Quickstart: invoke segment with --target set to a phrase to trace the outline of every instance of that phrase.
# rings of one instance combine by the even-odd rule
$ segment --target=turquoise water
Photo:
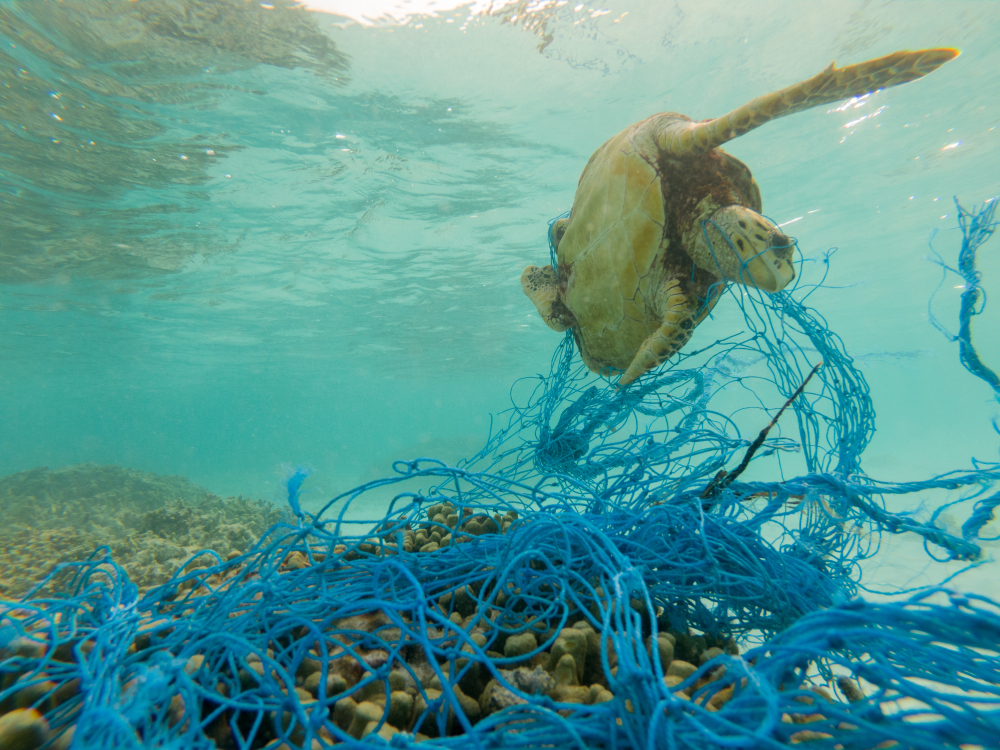
[[[281,498],[285,464],[314,466],[307,504],[389,472],[393,459],[435,456],[452,463],[479,450],[516,379],[547,371],[558,337],[545,327],[519,287],[523,266],[546,261],[546,222],[570,207],[579,173],[596,147],[627,125],[663,109],[706,119],[823,70],[909,48],[957,46],[963,55],[924,80],[875,94],[856,106],[819,108],[768,124],[725,147],[751,167],[764,196],[765,212],[794,235],[807,262],[836,246],[826,288],[810,300],[861,363],[877,409],[876,435],[862,466],[878,480],[910,481],[996,459],[999,439],[990,422],[999,410],[989,388],[961,368],[956,349],[928,321],[927,304],[941,277],[927,242],[952,264],[960,247],[952,195],[971,205],[1000,193],[1000,54],[995,43],[1000,11],[996,3],[701,2],[530,3],[480,13],[472,6],[371,24],[345,16],[252,3],[19,2],[0,5],[0,283],[0,474],[90,461],[184,476],[218,494]],[[943,578],[950,566],[922,574],[927,560],[903,541],[887,544],[886,576],[903,584]],[[1000,369],[1000,309],[993,303],[975,323],[975,338],[988,364]],[[697,333],[708,341],[742,330],[740,313],[728,297]],[[935,299],[935,315],[956,330],[960,282],[950,276]],[[1000,290],[999,251],[987,244],[980,263],[986,291]],[[991,577],[981,569],[963,586],[986,591]],[[803,271],[820,276],[819,261]],[[928,508],[945,497],[927,494]]]

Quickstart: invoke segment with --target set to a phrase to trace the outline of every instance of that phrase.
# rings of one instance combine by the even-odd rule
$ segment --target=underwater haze
[[[840,338],[871,389],[876,432],[861,461],[867,475],[885,482],[915,481],[998,461],[997,402],[993,389],[961,367],[958,349],[931,321],[957,333],[962,278],[943,274],[933,252],[953,268],[962,243],[953,196],[969,208],[1000,194],[1000,5],[993,2],[638,1],[550,2],[386,8],[353,4],[91,0],[64,3],[31,1],[0,4],[0,475],[90,463],[180,476],[219,495],[285,500],[288,466],[312,466],[301,500],[309,509],[362,482],[391,474],[394,460],[431,456],[453,464],[480,451],[510,405],[515,383],[547,372],[561,337],[548,329],[520,288],[524,266],[548,262],[547,223],[570,208],[579,176],[595,148],[630,124],[665,110],[704,120],[822,71],[907,49],[958,47],[963,54],[923,80],[775,120],[725,146],[750,167],[762,191],[764,212],[799,242],[802,283],[823,284],[807,302]],[[995,238],[978,257],[987,303],[972,327],[984,363],[1000,370],[1000,249]],[[893,539],[879,563],[885,585],[904,587],[937,581],[963,567],[959,561],[931,569],[919,543]],[[688,345],[694,348],[747,331],[735,294],[725,295]],[[990,563],[957,580],[966,588],[997,597],[996,568]],[[903,510],[924,521],[954,493],[908,496]],[[749,415],[745,429],[751,438],[782,403],[778,398]],[[761,457],[751,474],[774,481],[777,459]]]
[[[1000,3],[943,1],[503,0],[0,0],[0,750],[257,750],[404,747],[694,750],[791,746],[978,750],[996,746],[1000,720],[1000,238],[993,237],[1000,198]]]

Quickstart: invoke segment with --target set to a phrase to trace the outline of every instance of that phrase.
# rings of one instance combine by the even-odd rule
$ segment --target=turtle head
[[[696,230],[691,255],[699,267],[733,281],[769,292],[779,292],[795,278],[793,259],[794,242],[767,218],[744,206],[730,205],[718,209]]]
[[[569,220],[568,218],[560,218],[550,223],[549,233],[550,243],[554,250],[558,250],[559,244],[567,229]]]

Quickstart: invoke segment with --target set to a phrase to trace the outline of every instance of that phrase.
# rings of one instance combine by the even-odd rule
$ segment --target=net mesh
[[[65,568],[76,573],[66,595],[0,603],[0,738],[27,748],[300,748],[427,744],[458,747],[770,748],[796,744],[836,748],[995,746],[1000,714],[1000,607],[984,597],[933,589],[881,604],[858,599],[862,562],[877,553],[881,534],[918,534],[933,558],[982,563],[981,535],[1000,502],[1000,465],[978,462],[973,469],[907,483],[876,482],[861,470],[861,456],[873,433],[874,410],[867,385],[840,340],[805,302],[826,280],[768,296],[746,289],[732,291],[746,321],[746,332],[682,354],[624,390],[591,375],[579,364],[569,334],[555,350],[550,372],[514,384],[511,409],[481,452],[453,467],[428,458],[396,462],[394,474],[335,497],[316,513],[303,510],[298,497],[309,471],[295,468],[287,479],[289,511],[250,551],[226,560],[207,553],[191,560],[168,584],[140,593],[105,549]],[[969,371],[993,384],[972,340],[970,319],[982,309],[975,253],[992,231],[995,201],[962,216],[963,244],[958,271],[972,286],[956,338]],[[969,511],[958,536],[937,521],[889,511],[884,498],[933,489],[962,491],[950,508]],[[359,523],[352,512],[389,487],[395,496],[384,516]],[[742,454],[759,480],[723,473]],[[756,433],[784,402],[790,411],[771,433]],[[815,377],[788,403],[819,361]]]

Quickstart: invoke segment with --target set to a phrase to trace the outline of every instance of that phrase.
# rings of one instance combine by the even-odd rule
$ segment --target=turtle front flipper
[[[809,79],[758,98],[721,117],[697,123],[683,120],[671,120],[654,135],[660,150],[675,154],[694,154],[707,152],[774,119],[815,107],[919,79],[958,56],[960,50],[948,48],[936,48],[916,51],[900,51],[887,56],[838,69],[832,63],[827,69]]]
[[[647,372],[665,361],[684,346],[698,322],[706,315],[719,296],[714,296],[707,307],[697,317],[686,295],[682,292],[679,282],[675,279],[671,279],[664,284],[663,293],[664,298],[662,323],[658,329],[644,341],[627,369],[618,382],[619,387],[629,384]]]
[[[575,318],[560,298],[560,289],[558,279],[551,265],[541,268],[534,266],[527,266],[521,276],[521,283],[523,291],[532,302],[547,325],[557,332],[562,332],[576,325]]]

